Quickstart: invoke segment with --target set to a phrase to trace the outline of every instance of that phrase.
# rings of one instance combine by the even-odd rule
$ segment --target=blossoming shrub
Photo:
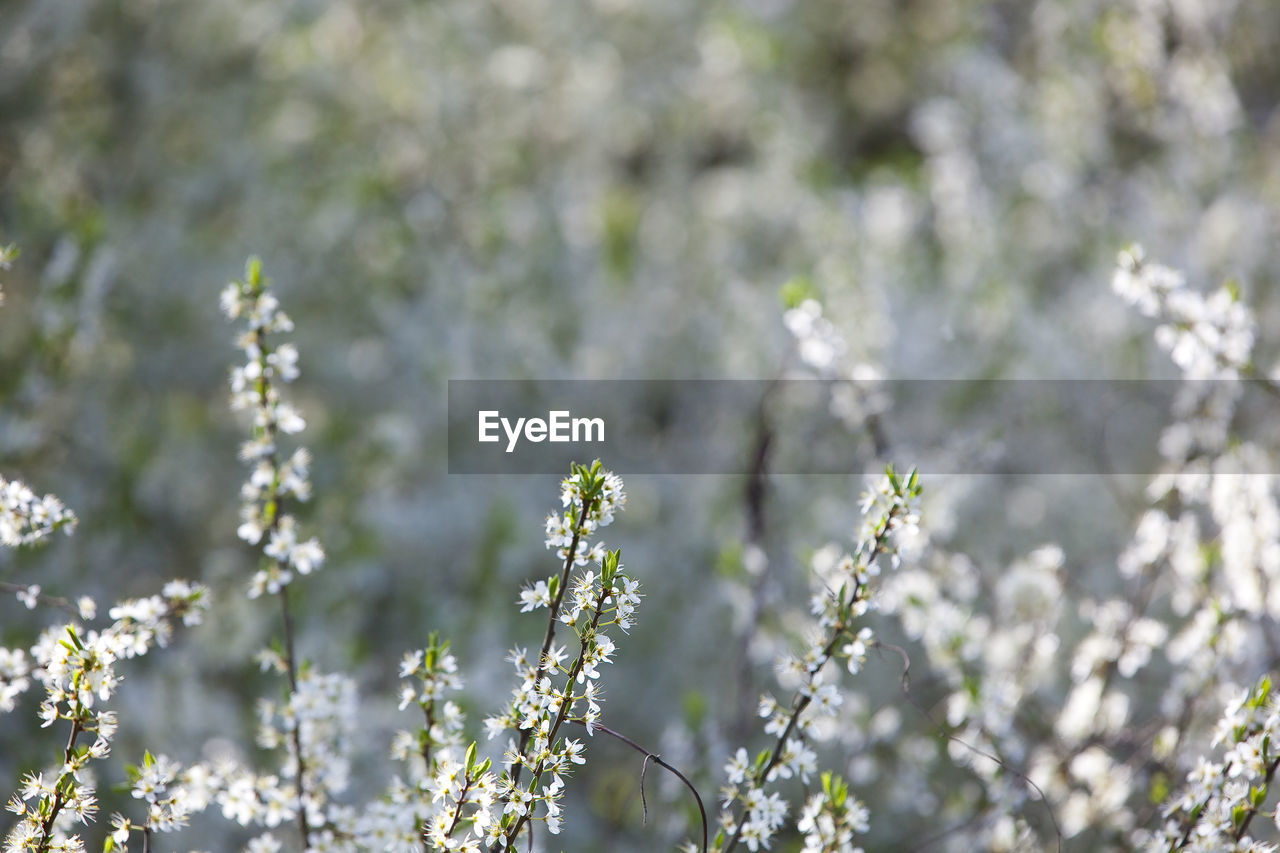
[[[604,736],[643,754],[638,791],[652,762],[688,787],[660,802],[683,823],[684,850],[860,851],[887,825],[924,847],[952,850],[1044,849],[1074,843],[1121,850],[1271,850],[1278,817],[1271,787],[1279,762],[1280,713],[1271,692],[1280,525],[1271,479],[1254,474],[1264,450],[1232,433],[1241,377],[1271,384],[1251,360],[1257,325],[1233,286],[1203,297],[1135,247],[1121,253],[1113,288],[1158,325],[1155,339],[1190,380],[1159,443],[1165,468],[1152,480],[1132,541],[1115,560],[1122,588],[1111,594],[1068,596],[1065,551],[1050,542],[1012,561],[993,585],[968,556],[931,539],[920,475],[891,468],[866,491],[852,548],[824,547],[813,552],[810,607],[783,635],[803,640],[776,660],[778,687],[750,703],[763,729],[723,744],[714,766],[678,766],[607,723],[602,683],[623,677],[629,633],[642,614],[641,570],[629,569],[599,536],[628,502],[622,481],[599,463],[573,466],[542,531],[556,565],[514,595],[520,613],[547,612],[540,645],[511,649],[515,683],[505,701],[490,696],[481,732],[467,720],[462,663],[447,640],[428,630],[399,662],[399,710],[414,719],[387,743],[370,742],[356,679],[306,659],[298,647],[296,583],[325,583],[325,551],[293,513],[312,493],[308,451],[288,444],[307,424],[284,390],[299,374],[297,348],[280,338],[293,328],[256,260],[222,294],[223,311],[246,326],[237,341],[245,359],[231,374],[232,405],[248,422],[238,536],[260,556],[243,589],[253,607],[271,606],[279,622],[278,643],[256,655],[256,666],[280,677],[279,697],[258,700],[256,748],[214,758],[146,752],[121,768],[107,760],[123,720],[111,705],[127,687],[129,661],[172,642],[179,625],[196,625],[216,603],[201,583],[171,580],[156,595],[118,602],[101,622],[93,599],[56,597],[37,584],[3,583],[20,606],[57,616],[31,644],[0,650],[0,711],[26,713],[24,695],[43,691],[35,713],[51,759],[15,781],[4,851],[154,850],[203,811],[250,831],[248,851],[483,850],[553,849],[584,805],[565,794]],[[5,479],[0,482],[0,529],[5,547],[30,548],[78,521],[58,499]],[[839,376],[846,347],[816,301],[804,299],[786,317],[804,363],[824,376]],[[352,785],[354,764],[385,749],[398,764],[379,791]],[[899,682],[880,710],[868,714],[872,662]],[[131,805],[100,821],[100,787],[126,781]],[[843,400],[850,425],[868,426],[881,404]],[[926,810],[934,814],[927,834],[909,826]]]

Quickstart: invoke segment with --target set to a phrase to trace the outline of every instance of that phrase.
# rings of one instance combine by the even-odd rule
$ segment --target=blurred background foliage
[[[20,244],[0,319],[0,467],[67,500],[83,521],[77,536],[33,554],[0,555],[3,577],[104,600],[150,592],[172,575],[205,580],[219,595],[209,624],[128,673],[119,758],[136,761],[143,744],[186,761],[216,737],[250,743],[253,697],[280,689],[247,662],[276,631],[274,609],[242,597],[253,559],[235,540],[238,426],[225,405],[232,331],[217,312],[217,290],[258,252],[296,323],[304,374],[293,390],[310,421],[317,496],[305,515],[331,555],[324,572],[299,585],[303,651],[322,668],[354,670],[369,696],[389,696],[400,654],[441,628],[468,672],[474,722],[507,691],[506,648],[535,639],[539,625],[513,608],[520,580],[552,571],[539,524],[556,499],[550,478],[449,478],[443,454],[447,378],[770,378],[791,369],[790,340],[781,322],[784,298],[814,294],[849,342],[850,360],[894,377],[1139,377],[1174,373],[1106,285],[1116,249],[1133,238],[1207,287],[1237,276],[1265,331],[1277,320],[1277,203],[1280,199],[1280,18],[1267,0],[811,0],[495,0],[173,2],[169,0],[10,0],[0,6],[0,241]],[[860,483],[845,477],[770,480],[759,503],[745,479],[628,477],[631,505],[607,538],[647,586],[639,624],[609,675],[606,720],[673,757],[714,768],[741,738],[791,606],[803,606],[805,550],[852,536]],[[1029,546],[1062,541],[1081,584],[1106,584],[1141,498],[1135,485],[948,478],[927,484],[931,533],[993,571]],[[594,761],[570,792],[568,849],[651,850],[679,835],[684,805],[672,805],[641,827],[633,756],[596,741]],[[47,756],[27,708],[0,721],[0,779]],[[859,790],[873,805],[872,849],[896,849],[920,824],[882,814],[892,793]],[[369,701],[365,772],[379,772],[386,727],[406,724],[386,699]],[[0,643],[18,644],[51,617],[8,602],[0,611]],[[898,672],[888,663],[871,667],[867,688],[891,702]],[[226,848],[218,822],[193,828],[191,842]]]

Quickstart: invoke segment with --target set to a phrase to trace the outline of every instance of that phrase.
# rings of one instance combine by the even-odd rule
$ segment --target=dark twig
[[[80,618],[80,613],[78,607],[66,598],[39,593],[36,597],[37,602],[43,605],[52,606],[66,611],[74,618]],[[30,585],[0,581],[0,593],[24,594],[28,589]]]
[[[702,853],[708,851],[708,820],[703,801],[693,783],[678,769],[661,758],[658,754],[654,753],[630,738],[596,721],[592,727],[622,742],[646,756],[642,767],[640,783],[642,800],[644,803],[644,777],[648,761],[650,760],[672,773],[685,785],[692,794],[699,809],[702,832]],[[585,725],[580,721],[574,720],[581,725]],[[647,805],[645,811],[647,818]]]
[[[38,850],[43,852],[48,850],[52,838],[55,822],[60,812],[67,802],[66,789],[62,782],[64,776],[59,776],[54,800],[48,815],[44,818]],[[77,699],[75,711],[75,715],[72,719],[72,727],[64,753],[64,767],[72,763],[77,739],[80,733],[84,730],[81,723],[81,715],[85,713],[83,705]]]
[[[644,785],[649,759],[654,756],[646,754],[642,764],[639,786],[642,804],[642,825],[647,825],[647,803]]]

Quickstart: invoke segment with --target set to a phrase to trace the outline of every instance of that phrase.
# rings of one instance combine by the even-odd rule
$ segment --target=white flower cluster
[[[91,760],[107,757],[118,724],[115,712],[102,708],[112,697],[121,680],[116,663],[145,654],[151,647],[167,645],[177,620],[187,625],[199,624],[206,605],[206,587],[181,581],[170,581],[160,595],[122,602],[108,611],[114,622],[102,631],[85,630],[71,623],[46,630],[29,652],[34,668],[27,663],[27,655],[5,650],[0,656],[11,674],[22,673],[9,681],[7,709],[13,707],[14,686],[28,687],[32,678],[47,690],[38,713],[45,728],[62,719],[72,724],[61,766],[51,771],[26,774],[21,791],[8,802],[8,809],[20,818],[5,839],[4,853],[24,851],[83,851],[84,842],[74,830],[74,823],[88,823],[97,811],[97,800],[87,766]],[[85,734],[95,735],[90,746],[76,743]]]
[[[1060,613],[1062,550],[1051,545],[1038,548],[1008,568],[992,592],[981,587],[978,568],[964,555],[948,554],[935,547],[930,565],[908,569],[887,582],[881,606],[898,618],[907,637],[924,648],[932,677],[945,686],[946,724],[955,735],[941,754],[948,765],[967,767],[982,783],[973,787],[983,797],[1000,798],[994,810],[1007,815],[1009,828],[1027,795],[1027,786],[1011,780],[1001,765],[981,754],[1000,755],[1004,749],[1021,756],[1027,748],[1016,727],[1018,709],[1038,687],[1052,680],[1059,640],[1053,632]],[[909,758],[899,763],[902,788],[924,803],[935,802],[928,780],[930,771]],[[957,841],[954,849],[974,844],[973,849],[1014,850],[998,842],[996,823],[974,830],[982,841]],[[905,756],[934,754],[932,736],[913,741],[904,731],[895,746]],[[996,620],[981,610],[984,596],[1002,617]],[[969,814],[983,806],[968,802],[956,813]]]
[[[1233,288],[1224,286],[1207,297],[1189,289],[1181,273],[1156,263],[1148,262],[1141,246],[1135,245],[1120,252],[1112,282],[1113,289],[1143,314],[1164,321],[1156,330],[1156,340],[1190,379],[1237,379],[1247,369],[1255,335],[1255,319]]]
[[[1163,780],[1193,771],[1195,756],[1180,747],[1203,737],[1204,701],[1229,684],[1255,680],[1265,663],[1271,622],[1280,611],[1280,516],[1272,477],[1246,475],[1269,469],[1270,460],[1261,447],[1230,437],[1240,382],[1219,380],[1251,372],[1252,320],[1246,308],[1234,307],[1229,289],[1206,300],[1188,292],[1179,273],[1146,261],[1136,249],[1122,256],[1114,287],[1144,312],[1162,318],[1176,335],[1188,334],[1205,347],[1194,357],[1177,356],[1185,378],[1212,380],[1186,383],[1159,446],[1166,465],[1147,490],[1151,505],[1139,515],[1134,536],[1119,556],[1115,591],[1070,603],[1071,578],[1062,549],[1050,543],[1005,566],[991,584],[969,558],[935,549],[929,571],[910,569],[887,581],[883,606],[898,617],[909,639],[924,647],[930,676],[951,691],[945,700],[949,764],[967,768],[978,785],[948,784],[953,790],[981,792],[933,801],[948,822],[984,811],[994,817],[950,836],[951,849],[1018,850],[1028,822],[1050,813],[1055,834],[1100,849],[1132,849],[1152,797],[1167,785]],[[896,765],[896,787],[928,801],[938,767],[901,759]],[[1232,840],[1217,837],[1200,849],[1235,850]],[[905,735],[894,745],[904,757],[914,749]]]
[[[561,499],[565,515],[554,512],[547,516],[545,527],[547,548],[555,548],[558,559],[567,560],[572,548],[575,566],[583,566],[590,562],[601,562],[604,554],[603,542],[593,544],[587,539],[599,529],[612,523],[615,513],[625,507],[626,496],[621,479],[611,472],[592,471],[584,469],[580,474],[576,473],[562,482]],[[589,511],[581,518],[584,497],[593,485]],[[593,477],[603,478],[597,484]]]
[[[134,796],[148,802],[147,820],[138,823],[120,814],[113,817],[112,844],[124,851],[132,833],[170,832],[184,827],[189,817],[216,803],[223,817],[238,824],[274,830],[297,818],[300,805],[306,808],[310,828],[307,850],[317,853],[351,853],[359,849],[374,849],[359,839],[383,837],[388,826],[404,819],[383,809],[379,820],[332,803],[333,797],[346,789],[349,773],[348,753],[356,719],[354,684],[347,677],[322,674],[306,668],[298,677],[298,686],[285,703],[260,701],[258,745],[272,749],[284,746],[288,755],[279,774],[257,773],[230,759],[197,763],[185,768],[165,757],[146,756],[142,767],[131,769]],[[247,849],[253,853],[274,853],[283,845],[270,831],[253,839]],[[306,795],[300,796],[297,781],[299,763],[293,744],[302,744]],[[408,839],[406,850],[421,849],[411,816],[404,834]],[[370,813],[376,816],[379,810],[371,806]]]
[[[191,816],[215,804],[224,818],[244,826],[259,826],[274,830],[295,818],[298,800],[296,787],[273,774],[256,774],[230,758],[196,763],[184,768],[177,762],[164,756],[153,756],[147,753],[141,767],[129,767],[133,796],[147,803],[147,818],[140,823],[120,814],[113,815],[107,850],[126,851],[132,835],[144,835],[143,850],[149,849],[151,833],[177,831],[185,827]],[[308,850],[355,851],[351,833],[331,829],[312,838]],[[252,839],[245,849],[251,853],[274,853],[282,848],[282,842],[268,831]],[[332,807],[330,811],[331,827],[354,823],[350,810]],[[338,833],[345,841],[337,841]]]
[[[403,681],[399,706],[401,711],[413,702],[422,710],[424,722],[417,732],[399,731],[393,740],[392,758],[410,763],[410,778],[416,781],[424,792],[437,777],[439,761],[460,759],[465,716],[457,703],[445,698],[446,694],[460,690],[463,684],[456,659],[449,651],[449,644],[440,640],[437,633],[431,632],[427,648],[406,653],[401,663],[400,676]]]
[[[871,608],[869,581],[879,574],[881,557],[895,569],[899,563],[899,540],[909,539],[917,528],[920,488],[916,471],[900,476],[890,467],[884,477],[865,493],[862,503],[863,519],[859,541],[851,554],[838,555],[829,548],[815,554],[815,576],[819,587],[811,604],[817,627],[804,653],[783,660],[783,673],[801,681],[790,705],[783,708],[771,695],[762,696],[758,714],[767,720],[764,731],[775,738],[772,749],[761,751],[753,762],[744,747],[738,749],[725,768],[727,784],[722,790],[721,828],[714,850],[718,853],[731,853],[741,842],[751,851],[768,848],[785,819],[788,805],[779,792],[765,793],[764,785],[795,776],[807,785],[817,768],[817,756],[807,742],[818,737],[817,722],[834,719],[843,699],[837,685],[827,681],[825,670],[830,660],[843,658],[850,673],[857,674],[874,639],[870,627],[854,628],[854,622]],[[846,796],[837,796],[830,777],[824,777],[825,793],[815,806],[812,799],[801,817],[807,827],[806,844],[819,843],[818,850],[847,848],[820,846],[830,839],[842,839],[847,831],[865,831],[867,822],[862,806],[846,805]],[[838,828],[834,822],[836,814],[842,816]]]
[[[155,756],[148,752],[144,756],[142,766],[127,768],[132,782],[131,795],[147,804],[146,820],[140,826],[121,814],[112,815],[112,830],[106,849],[109,853],[113,850],[127,851],[130,837],[135,832],[148,836],[152,833],[165,833],[177,831],[186,826],[191,816],[204,810],[212,800],[218,781],[210,767],[204,764],[197,764],[185,769],[177,762],[163,755]]]
[[[75,720],[81,712],[93,708],[95,697],[105,702],[109,699],[119,679],[114,666],[117,661],[143,655],[154,645],[164,647],[171,638],[175,619],[189,626],[199,624],[207,604],[207,589],[202,585],[175,580],[166,584],[161,595],[125,601],[110,609],[109,614],[116,622],[102,631],[83,631],[73,624],[47,629],[30,652],[38,665],[32,676],[45,687],[47,695],[41,706],[41,716],[47,726],[57,719]]]
[[[286,703],[260,702],[259,746],[275,749],[283,746],[289,753],[280,774],[258,774],[227,760],[211,767],[195,765],[209,780],[208,788],[224,817],[244,826],[259,826],[269,830],[249,842],[248,853],[275,853],[284,847],[277,830],[298,817],[299,802],[305,806],[308,830],[306,849],[312,853],[358,853],[369,850],[415,853],[461,810],[461,805],[481,801],[489,783],[457,786],[463,716],[457,703],[441,700],[445,692],[461,687],[455,659],[433,633],[428,649],[407,653],[401,666],[402,677],[415,682],[402,706],[415,701],[423,708],[427,723],[416,733],[399,731],[392,742],[392,757],[408,762],[409,783],[394,777],[382,795],[359,807],[339,804],[335,798],[347,787],[349,767],[348,752],[357,726],[355,684],[340,675],[320,675],[307,668],[300,674],[297,690]],[[302,743],[305,786],[299,791],[294,742]],[[275,652],[260,655],[266,666],[284,670],[288,664]],[[450,839],[442,849],[481,850],[480,846]]]
[[[408,683],[402,686],[400,706],[401,711],[411,702],[416,702],[427,712],[434,708],[436,702],[444,697],[445,693],[460,690],[463,684],[455,656],[449,652],[449,644],[440,642],[438,635],[433,632],[427,648],[406,653],[401,663],[400,678]],[[419,684],[413,684],[409,679],[415,679]]]
[[[330,747],[326,750],[305,746],[308,783],[309,819],[309,850],[342,853],[373,850],[415,853],[423,848],[424,835],[435,812],[431,803],[433,784],[443,763],[459,758],[464,714],[454,701],[441,701],[445,692],[461,688],[456,661],[433,632],[428,649],[406,653],[399,673],[407,682],[401,695],[401,710],[414,701],[421,707],[427,720],[419,732],[400,731],[393,737],[391,757],[407,764],[409,783],[396,776],[381,796],[359,809],[333,803],[318,809],[316,790],[330,799],[345,786],[348,761],[344,756],[354,728],[354,685],[332,676],[326,678],[338,701],[329,701],[329,711],[315,710],[316,716],[329,720],[328,733],[320,739]],[[256,777],[246,773],[240,815],[241,822],[257,822],[271,828],[296,815],[297,791],[293,785],[281,785],[276,777]],[[289,713],[281,715],[273,704],[260,736],[271,747],[291,746],[289,733],[274,721],[282,716],[288,726]],[[280,842],[269,833],[258,838],[262,851],[278,851]],[[309,727],[302,743],[312,744],[319,731]],[[263,656],[274,666],[285,667],[278,655]],[[292,765],[286,775],[292,776],[295,771]],[[300,683],[300,694],[308,693]]]
[[[1280,592],[1266,594],[1280,576],[1280,553],[1274,545],[1280,519],[1269,478],[1237,476],[1264,467],[1258,448],[1228,438],[1241,384],[1233,381],[1192,381],[1181,389],[1174,406],[1175,421],[1162,433],[1159,448],[1168,465],[1152,482],[1147,492],[1154,505],[1141,516],[1132,541],[1119,557],[1118,567],[1128,586],[1114,599],[1082,602],[1077,613],[1089,629],[1074,647],[1069,671],[1073,685],[1055,723],[1059,749],[1040,748],[1032,764],[1038,784],[1063,803],[1060,814],[1067,837],[1108,827],[1137,838],[1147,837],[1140,828],[1135,836],[1131,798],[1146,796],[1151,780],[1116,758],[1117,749],[1128,740],[1142,695],[1131,687],[1154,659],[1172,668],[1159,695],[1159,717],[1167,721],[1150,747],[1162,767],[1183,772],[1190,757],[1173,751],[1196,734],[1189,724],[1201,699],[1249,669],[1246,641],[1250,619],[1280,604]],[[1188,290],[1181,273],[1148,261],[1139,246],[1120,253],[1112,287],[1145,315],[1164,320],[1155,335],[1188,380],[1234,380],[1249,373],[1254,336],[1254,318],[1229,285],[1206,297]],[[1007,736],[1000,745],[1005,754],[1016,754],[1022,744]],[[1238,849],[1219,838],[1198,849]]]
[[[865,805],[849,794],[847,783],[838,776],[825,772],[822,775],[822,791],[812,795],[803,808],[796,827],[804,836],[803,853],[861,853],[862,848],[855,846],[853,839],[855,834],[865,834],[869,829],[869,815]]]
[[[430,786],[431,800],[442,804],[429,819],[426,826],[425,837],[430,849],[461,851],[465,853],[480,853],[486,846],[503,843],[506,818],[528,814],[530,799],[512,798],[504,812],[498,813],[495,807],[502,796],[503,786],[492,771],[489,758],[476,764],[476,750],[473,742],[462,760],[443,758],[438,762],[437,771]],[[471,834],[455,839],[454,834],[463,823],[471,826]]]
[[[305,421],[296,408],[281,397],[279,383],[289,383],[299,375],[297,349],[290,343],[272,345],[267,335],[292,331],[293,323],[279,307],[278,299],[268,290],[259,259],[251,258],[243,280],[230,283],[222,293],[221,304],[229,319],[246,319],[249,328],[236,341],[246,357],[246,364],[234,368],[231,375],[232,409],[252,412],[253,435],[241,446],[241,458],[254,467],[242,489],[240,539],[255,545],[267,538],[263,551],[271,562],[255,574],[250,584],[250,597],[277,593],[298,574],[306,575],[322,564],[325,555],[317,539],[299,537],[295,518],[283,510],[287,498],[305,502],[311,495],[309,476],[310,455],[299,447],[283,462],[276,442],[280,433],[295,434],[305,429]]]
[[[282,782],[275,774],[258,774],[237,768],[223,776],[217,801],[224,817],[244,826],[258,825],[275,828],[294,818],[297,806],[297,794],[295,786]]]
[[[0,647],[0,713],[6,713],[15,709],[17,700],[30,686],[30,675],[31,667],[26,650],[19,648],[13,649]]]
[[[798,354],[802,362],[820,375],[827,376],[833,375],[842,359],[846,356],[848,347],[844,337],[830,320],[823,316],[823,307],[816,299],[807,298],[785,312],[783,319],[786,327],[795,340]]]
[[[115,712],[102,708],[112,697],[122,678],[115,668],[119,661],[143,655],[152,647],[168,645],[177,621],[189,626],[199,624],[207,605],[207,587],[176,579],[165,584],[160,595],[121,601],[108,611],[113,623],[101,631],[85,629],[71,622],[47,629],[30,649],[0,648],[0,713],[14,711],[19,697],[38,681],[46,691],[38,712],[43,728],[66,719],[72,726],[59,768],[29,773],[6,807],[20,819],[4,838],[4,853],[23,851],[84,851],[84,843],[74,826],[91,821],[98,807],[88,762],[108,756],[118,724]],[[14,547],[34,543],[60,528],[71,534],[78,519],[53,494],[39,498],[25,484],[0,478],[0,545]],[[62,598],[44,596],[38,583],[20,587],[4,583],[29,610],[44,602],[76,612],[85,622],[95,619],[98,607],[92,598],[82,595],[74,605]],[[181,814],[152,800],[152,813],[147,823],[166,830],[183,822]],[[77,744],[82,735],[93,734],[91,745]]]
[[[35,543],[60,528],[70,535],[77,522],[76,516],[54,495],[38,496],[22,482],[15,480],[7,480],[0,475],[0,546],[15,547]]]
[[[328,851],[332,853],[356,853],[375,850],[387,853],[416,853],[424,849],[422,828],[427,820],[429,810],[421,792],[406,785],[400,779],[393,779],[382,797],[369,803],[361,810],[340,806],[329,807],[330,823],[317,833],[311,849]]]
[[[1271,693],[1271,681],[1265,677],[1254,688],[1241,691],[1227,706],[1215,733],[1213,744],[1229,743],[1221,761],[1215,762],[1202,757],[1187,776],[1185,789],[1169,802],[1165,810],[1166,823],[1158,832],[1138,832],[1137,841],[1147,853],[1238,851],[1242,853],[1275,853],[1278,845],[1253,839],[1247,834],[1254,818],[1261,813],[1280,760],[1280,707]],[[1275,825],[1280,827],[1280,818],[1275,818]]]
[[[1223,813],[1240,822],[1253,804],[1240,799],[1238,776],[1260,785],[1247,760],[1257,744],[1246,730],[1264,717],[1272,719],[1274,708],[1264,685],[1241,696],[1229,708],[1214,743],[1229,737],[1236,745],[1235,762],[1230,751],[1225,765],[1173,750],[1177,745],[1193,741],[1199,730],[1184,723],[1203,697],[1216,694],[1225,684],[1255,679],[1259,664],[1249,647],[1280,611],[1280,511],[1271,477],[1250,475],[1270,469],[1268,452],[1248,441],[1234,440],[1230,433],[1241,391],[1241,382],[1190,383],[1175,403],[1176,421],[1161,435],[1160,450],[1169,467],[1152,481],[1147,494],[1157,504],[1142,517],[1132,544],[1121,558],[1121,570],[1138,580],[1141,600],[1164,594],[1176,619],[1166,644],[1163,628],[1136,612],[1124,620],[1126,633],[1109,657],[1125,676],[1147,664],[1151,647],[1161,648],[1173,670],[1159,702],[1169,721],[1155,747],[1158,755],[1208,795],[1208,787],[1219,786],[1219,795],[1203,802],[1220,810],[1185,826],[1185,835],[1166,845],[1140,829],[1133,837],[1150,849],[1270,850],[1275,848],[1249,839],[1238,824],[1223,832]],[[1173,285],[1159,310],[1174,322],[1156,333],[1188,379],[1231,379],[1250,374],[1255,320],[1229,285],[1207,298],[1183,294]],[[1119,281],[1130,272],[1142,278],[1151,267],[1136,249],[1136,260],[1121,254]],[[1170,806],[1170,813],[1186,824],[1188,794]],[[1181,282],[1181,276],[1156,266],[1156,277]]]
[[[477,765],[474,742],[463,752],[464,715],[458,704],[444,696],[463,687],[456,659],[449,651],[449,645],[433,632],[425,649],[405,653],[399,675],[406,682],[402,688],[400,708],[415,702],[423,711],[424,723],[416,732],[399,731],[392,743],[392,758],[408,763],[410,786],[396,781],[388,795],[368,809],[363,826],[357,828],[356,839],[377,839],[380,849],[409,852],[423,849],[424,840],[429,849],[480,851],[485,843],[500,841],[501,833],[492,820],[498,789],[488,759]],[[475,830],[469,837],[455,837],[454,832],[465,822]]]
[[[357,729],[356,687],[352,679],[340,674],[322,673],[313,668],[305,668],[298,675],[296,689],[284,703],[260,699],[258,707],[259,723],[258,744],[270,750],[284,745],[289,753],[281,771],[287,780],[298,776],[299,756],[294,752],[295,730],[302,749],[301,763],[304,769],[304,790],[317,804],[345,790],[349,781],[349,761],[350,741]]]
[[[837,380],[830,387],[829,411],[852,430],[859,428],[887,410],[890,400],[877,386],[881,376],[880,371],[871,364],[863,362],[849,364],[849,344],[834,323],[824,315],[823,305],[815,298],[805,298],[797,305],[787,310],[783,318],[785,327],[791,335],[804,373],[810,373],[820,379]]]

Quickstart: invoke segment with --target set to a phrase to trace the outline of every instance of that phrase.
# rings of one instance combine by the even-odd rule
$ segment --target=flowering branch
[[[563,565],[558,580],[553,580],[548,588],[552,589],[547,624],[535,674],[535,681],[540,681],[547,673],[552,664],[548,656],[554,639],[560,608],[567,590],[570,573],[574,565],[578,563],[580,544],[584,543],[587,530],[580,520],[590,518],[595,505],[599,499],[595,494],[585,494],[580,507],[567,507],[563,524],[573,531],[567,545],[563,547]],[[523,753],[532,734],[532,729],[525,729],[520,737],[519,752]],[[518,783],[523,766],[517,764],[512,773],[512,784]],[[540,587],[535,587],[533,600],[540,602]],[[553,526],[549,517],[548,528]]]
[[[612,650],[612,642],[598,631],[600,620],[605,611],[604,603],[613,593],[613,582],[617,575],[620,551],[611,551],[606,555],[601,582],[591,609],[592,613],[588,628],[581,633],[579,654],[566,674],[564,690],[555,696],[557,707],[553,722],[548,726],[545,715],[540,721],[534,738],[535,748],[527,754],[522,748],[518,766],[526,765],[536,758],[528,791],[538,789],[544,772],[551,768],[555,772],[564,767],[564,757],[575,763],[581,763],[569,740],[558,754],[549,745],[557,743],[557,736],[574,705],[573,684],[581,682],[588,666],[593,670],[591,677],[595,677],[594,668],[596,662],[607,659]],[[531,810],[517,809],[517,817],[505,834],[503,842],[507,849],[514,849],[515,840],[530,818]],[[583,589],[590,590],[592,586],[592,573],[588,572],[575,596],[581,598]],[[583,718],[589,735],[593,732],[594,720]],[[513,773],[511,783],[513,792],[518,781],[517,774]],[[584,501],[584,510],[590,504]]]
[[[561,498],[566,514],[551,513],[546,520],[547,547],[556,548],[563,565],[559,574],[526,587],[521,593],[522,613],[547,606],[549,614],[542,650],[535,664],[529,661],[524,650],[516,649],[511,657],[521,681],[505,713],[485,720],[490,738],[507,728],[521,731],[519,742],[511,744],[506,756],[507,770],[496,783],[502,817],[484,813],[474,825],[493,851],[510,850],[531,819],[544,820],[552,834],[560,831],[559,797],[571,765],[584,763],[582,743],[559,736],[565,721],[582,721],[590,735],[600,713],[597,682],[600,664],[608,663],[616,645],[602,630],[613,625],[628,632],[639,600],[638,583],[625,575],[617,551],[607,552],[601,543],[591,544],[587,537],[610,522],[626,501],[621,481],[597,461],[590,466],[574,465],[571,476],[562,482]],[[567,650],[553,642],[557,622],[570,626],[578,637],[578,654],[566,667]],[[601,573],[590,570],[569,581],[574,567],[597,562]],[[526,766],[532,778],[526,785],[520,779]],[[563,674],[563,687],[554,687],[552,681]],[[540,806],[544,813],[534,818],[534,809]],[[551,781],[544,784],[544,776],[550,772]]]
[[[293,323],[279,307],[278,300],[269,290],[258,258],[248,260],[244,280],[232,282],[222,291],[222,308],[230,319],[246,318],[250,329],[237,340],[248,361],[231,372],[232,408],[253,412],[253,436],[241,448],[241,458],[256,466],[242,489],[242,521],[238,534],[252,545],[268,539],[261,551],[270,562],[252,578],[250,598],[266,592],[279,596],[284,636],[283,669],[287,677],[291,701],[300,695],[294,629],[288,590],[294,571],[305,576],[323,563],[324,553],[316,539],[298,542],[295,519],[284,511],[288,497],[304,502],[310,495],[308,472],[310,457],[304,448],[297,449],[287,462],[281,463],[276,441],[280,433],[295,434],[305,429],[305,420],[292,405],[282,400],[274,379],[287,383],[299,376],[297,349],[291,344],[270,345],[268,334],[292,331]],[[303,849],[310,847],[311,830],[308,817],[309,780],[301,721],[295,714],[289,729],[297,782],[297,818]]]
[[[11,799],[7,807],[21,819],[6,837],[6,853],[84,850],[80,836],[68,833],[64,817],[86,824],[97,810],[95,790],[84,781],[82,772],[90,760],[107,757],[117,726],[116,713],[100,706],[112,697],[121,680],[114,667],[119,660],[143,655],[154,645],[165,646],[178,619],[188,626],[200,623],[206,603],[206,589],[200,585],[171,580],[160,595],[122,602],[108,612],[114,623],[103,631],[84,632],[72,623],[46,631],[31,652],[40,666],[33,675],[46,687],[46,697],[39,708],[43,727],[63,718],[71,724],[58,772],[48,782],[43,772],[27,773],[21,791]],[[79,745],[79,737],[89,732],[97,736],[90,746]]]
[[[753,762],[744,748],[739,748],[726,767],[729,785],[724,789],[725,811],[715,845],[716,853],[732,853],[742,841],[753,851],[768,845],[772,836],[781,826],[788,806],[778,793],[766,795],[763,787],[776,779],[799,775],[805,782],[816,767],[816,755],[805,742],[811,724],[804,714],[816,701],[822,714],[831,715],[842,700],[834,684],[824,683],[823,672],[831,658],[844,657],[851,673],[858,673],[872,639],[871,629],[865,627],[855,632],[852,626],[870,607],[868,585],[870,578],[879,574],[878,558],[886,554],[896,567],[898,557],[891,536],[918,523],[915,505],[921,492],[915,470],[901,478],[890,466],[881,482],[864,496],[863,514],[877,507],[882,511],[872,521],[868,515],[853,554],[842,557],[812,603],[821,633],[801,658],[793,659],[787,667],[804,678],[787,711],[780,711],[776,700],[766,695],[760,702],[760,715],[769,719],[765,732],[776,736],[771,748],[761,751]],[[862,805],[847,806],[843,797],[838,805],[830,800],[806,807],[815,814],[825,808],[846,810],[854,826],[866,826]],[[827,782],[828,793],[848,792]],[[727,811],[738,802],[737,814]]]

